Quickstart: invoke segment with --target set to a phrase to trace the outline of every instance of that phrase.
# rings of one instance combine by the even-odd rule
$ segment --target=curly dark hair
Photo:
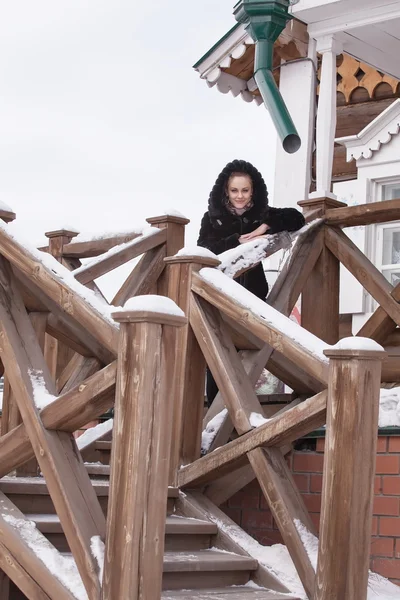
[[[209,196],[208,204],[210,209],[215,211],[222,206],[226,192],[226,188],[230,177],[234,174],[242,174],[247,175],[251,178],[253,186],[253,194],[252,199],[255,205],[259,208],[267,207],[268,203],[268,194],[266,185],[260,172],[250,163],[244,160],[235,159],[227,164],[218,176]]]

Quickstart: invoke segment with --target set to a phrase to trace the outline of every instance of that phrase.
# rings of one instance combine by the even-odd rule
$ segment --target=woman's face
[[[247,175],[234,175],[229,178],[227,186],[227,194],[230,202],[233,207],[239,209],[243,208],[250,202],[252,195],[253,189],[252,182],[251,178]]]

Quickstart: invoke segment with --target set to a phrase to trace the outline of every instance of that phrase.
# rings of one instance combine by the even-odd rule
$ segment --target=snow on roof
[[[149,311],[163,314],[167,314],[180,317],[185,317],[184,312],[176,304],[173,300],[165,296],[149,294],[147,295],[138,296],[128,299],[123,307],[115,307],[114,310],[119,312],[124,311],[128,312],[131,311]]]
[[[392,137],[398,134],[400,130],[400,99],[397,99],[370,123],[357,134],[343,137],[336,138],[334,141],[346,147],[347,153],[347,161],[363,159],[370,159],[374,152],[378,152],[383,144],[387,144],[391,141]]]

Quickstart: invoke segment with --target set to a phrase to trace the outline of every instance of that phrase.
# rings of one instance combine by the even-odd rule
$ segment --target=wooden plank
[[[311,533],[315,534],[315,528],[302,499],[289,468],[282,453],[276,448],[263,449],[258,448],[248,453],[248,459],[253,468],[267,502],[297,571],[299,577],[308,596],[312,599],[315,581],[315,572],[301,537],[298,522]]]
[[[359,331],[356,335],[362,337],[367,337],[373,339],[379,343],[384,343],[389,335],[394,332],[396,328],[396,324],[383,308],[379,306],[368,320]],[[390,292],[396,302],[400,302],[400,284],[398,284]]]
[[[165,246],[160,246],[152,249],[145,253],[138,263],[134,268],[121,287],[111,302],[112,305],[119,306],[123,306],[128,299],[135,296],[150,294],[158,279],[162,273],[165,267],[164,259],[166,255],[166,250]]]
[[[113,324],[99,315],[82,299],[67,288],[59,288],[57,277],[52,283],[54,295],[59,296],[55,302],[34,279],[30,279],[17,269],[13,269],[14,274],[19,283],[32,292],[47,309],[50,314],[48,318],[47,332],[63,342],[81,354],[91,356],[96,356],[106,364],[115,358],[117,351],[118,330],[114,328]],[[76,301],[79,306],[77,315],[73,305]],[[104,337],[109,335],[107,344],[103,343]],[[70,299],[74,299],[71,306]],[[95,331],[98,324],[99,331]]]
[[[175,362],[171,377],[174,387],[173,426],[170,463],[170,485],[175,485],[179,467],[183,464],[188,464],[200,457],[201,447],[201,436],[204,401],[205,367],[205,360],[190,324],[176,331]],[[191,283],[193,272],[198,270],[210,260],[203,257],[184,257],[166,258],[167,265],[160,286],[167,285],[167,294],[183,311],[186,315],[190,314]],[[219,264],[214,259],[211,264]]]
[[[49,369],[50,374],[54,382],[56,381],[57,373],[58,344],[58,339],[54,338],[47,333],[45,337],[44,354],[45,360],[47,365]]]
[[[374,495],[374,482],[379,406],[382,351],[333,349],[326,352],[330,359],[330,377],[328,394],[326,444],[325,451],[319,550],[314,600],[327,600],[333,598],[342,598],[346,600],[364,600],[367,595],[370,546]]]
[[[45,561],[40,559],[34,549],[33,544],[37,539],[43,548],[53,548],[39,531],[32,532],[29,542],[21,531],[21,526],[28,521],[24,515],[7,497],[4,493],[0,491],[0,499],[2,508],[0,518],[0,567],[23,593],[32,600],[49,600],[55,598],[62,600],[74,600],[74,596],[64,587],[53,573],[48,568]],[[12,526],[16,519],[20,527]]]
[[[166,239],[166,235],[165,231],[160,231],[152,235],[140,236],[125,244],[116,247],[109,251],[103,256],[96,257],[90,262],[73,271],[74,278],[81,283],[86,284],[100,277],[113,269],[122,265],[148,251],[165,243]]]
[[[176,504],[177,513],[193,518],[202,519],[218,524],[218,532],[214,542],[214,546],[220,549],[240,555],[249,557],[250,555],[247,550],[242,546],[238,540],[245,540],[248,535],[222,511],[209,500],[196,490],[183,495],[181,494]],[[251,575],[256,584],[281,593],[287,593],[288,589],[278,580],[268,568],[259,563],[256,571]],[[250,535],[247,540],[251,541]]]
[[[119,234],[106,238],[95,239],[82,242],[78,241],[80,240],[71,242],[63,246],[63,256],[70,258],[91,258],[102,254],[114,247],[121,244],[126,243],[140,236],[141,234],[137,232],[127,233]]]
[[[107,527],[106,547],[102,595],[103,599],[129,598],[135,600],[142,598],[160,598],[161,594],[164,551],[165,519],[169,470],[169,459],[172,425],[173,388],[170,384],[170,376],[173,360],[173,331],[167,326],[176,324],[176,318],[165,317],[165,327],[159,324],[158,314],[154,313],[155,321],[134,323],[135,311],[121,315],[118,319],[121,323],[115,415]],[[187,321],[183,316],[180,325],[185,325]],[[140,311],[138,318],[142,321]]]
[[[199,275],[200,274],[193,275],[192,290],[197,294],[205,299],[211,304],[232,318],[237,320],[243,325],[251,330],[255,335],[283,353],[293,362],[297,364],[308,373],[323,383],[327,384],[327,363],[313,353],[307,348],[292,338],[286,331],[282,331],[276,323],[268,322],[247,308],[241,305],[227,294],[219,290]],[[230,285],[238,285],[233,282]]]
[[[108,320],[85,301],[79,294],[75,293],[60,279],[33,254],[24,247],[3,228],[0,232],[0,253],[15,267],[24,274],[30,284],[34,282],[35,295],[41,300],[46,298],[61,309],[61,313],[68,314],[69,319],[81,328],[86,329],[87,333],[112,353],[117,353],[118,331]],[[38,289],[43,294],[37,294]],[[50,306],[49,311],[54,312]]]
[[[331,228],[326,228],[326,242],[330,249],[371,295],[380,305],[383,310],[398,324],[400,324],[400,307],[394,298],[391,293],[393,288],[383,275],[369,260],[361,251],[342,231]]]
[[[328,209],[325,215],[325,220],[328,225],[345,227],[362,226],[379,223],[383,223],[400,220],[400,199],[388,200],[351,206],[342,208]]]
[[[69,376],[62,387],[61,391],[63,395],[68,392],[87,379],[92,375],[96,373],[100,370],[101,366],[100,362],[97,358],[91,357],[93,358],[81,357],[77,354],[78,359],[74,363],[75,368],[69,372]]]
[[[303,327],[315,335],[329,344],[335,344],[339,339],[339,296],[340,264],[338,258],[324,245],[313,270],[312,270],[302,291],[301,310],[301,322]]]
[[[276,351],[274,351],[267,363],[266,368],[281,381],[282,381],[297,393],[302,394],[318,393],[326,388],[326,384],[322,383],[312,376],[307,373],[296,364],[288,359],[286,356]]]
[[[325,424],[326,414],[326,404],[327,392],[324,391],[281,414],[276,416],[258,427],[200,459],[193,464],[182,467],[179,472],[178,482],[179,486],[183,486],[204,484],[213,480],[236,467],[243,456],[252,450],[261,446],[274,446],[281,447],[290,443]]]
[[[8,264],[2,258],[0,274],[0,319],[2,334],[0,341],[0,353],[7,370],[25,426],[41,469],[45,477],[54,504],[84,583],[89,595],[99,593],[100,587],[97,572],[97,565],[90,549],[91,538],[96,535],[104,536],[105,532],[104,516],[76,446],[75,440],[70,434],[62,432],[51,432],[45,429],[35,404],[35,393],[31,374],[38,373],[48,393],[55,395],[55,386],[52,381],[31,323],[26,313],[22,300]]]
[[[251,465],[246,465],[218,479],[210,484],[204,491],[204,493],[214,504],[219,505],[225,502],[249,483],[254,480],[255,475]],[[279,410],[269,417],[278,416],[283,413],[300,404],[301,400],[297,398]],[[287,444],[279,449],[284,455],[292,450],[292,444]],[[262,399],[259,395],[258,399]],[[265,405],[264,408],[264,415],[265,413]]]
[[[47,429],[59,430],[73,432],[79,429],[108,410],[114,404],[116,372],[116,361],[86,380],[69,392],[61,396],[41,411],[40,415],[43,425]],[[22,423],[12,432],[0,437],[0,478],[5,475],[34,456],[25,425]]]

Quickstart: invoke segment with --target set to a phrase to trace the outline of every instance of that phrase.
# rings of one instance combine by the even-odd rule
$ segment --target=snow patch
[[[400,427],[400,387],[396,387],[391,389],[381,389],[380,393],[379,427]]]
[[[99,577],[100,585],[102,585],[103,577],[104,561],[105,549],[105,545],[100,536],[93,536],[91,539],[90,546],[92,554],[96,560],[99,568]]]
[[[250,423],[252,427],[257,427],[266,423],[271,419],[269,419],[265,418],[262,414],[253,412],[250,415]]]
[[[123,307],[115,307],[114,310],[119,312],[124,311],[128,312],[131,311],[149,311],[162,314],[167,314],[180,317],[185,317],[184,312],[176,304],[173,300],[167,297],[149,294],[147,295],[136,296],[127,300],[127,301]]]
[[[200,246],[186,246],[179,250],[175,256],[179,257],[190,256],[196,256],[218,260],[220,260],[218,256],[208,249]]]
[[[248,269],[262,261],[265,258],[266,250],[277,245],[276,236],[271,236],[264,239],[258,239],[252,240],[234,248],[221,253],[218,257],[221,263],[217,268],[229,277],[235,277],[236,273],[245,269]],[[290,235],[286,234],[288,242],[285,247],[283,244],[281,248],[290,246]]]
[[[53,402],[58,398],[47,390],[45,380],[44,382],[43,372],[39,370],[29,370],[28,373],[32,384],[34,401],[36,407],[39,411],[44,408]]]
[[[220,412],[212,419],[208,423],[205,429],[202,433],[201,450],[201,454],[206,454],[209,450],[218,432],[228,413],[226,408]]]
[[[73,239],[72,243],[79,243],[95,241],[117,237],[121,237],[133,235],[138,235],[138,236],[142,234],[143,228],[137,228],[139,229],[119,230],[110,230],[101,232],[91,232],[89,231],[80,233]]]
[[[9,205],[2,201],[0,201],[0,210],[3,211],[11,212],[15,212]]]
[[[368,338],[352,336],[342,339],[333,346],[332,345],[332,349],[345,350],[356,350],[379,351],[384,351],[384,348],[374,340]]]
[[[165,209],[158,215],[156,216],[170,216],[180,218],[187,219],[187,217],[177,210],[172,208],[167,208],[169,209]]]
[[[89,600],[84,587],[79,573],[74,560],[72,557],[64,556],[38,531],[34,522],[28,520],[17,518],[10,514],[2,514],[3,519],[10,525],[16,529],[21,537],[28,546],[59,581],[62,585],[66,587],[77,600]]]
[[[78,437],[76,441],[78,449],[82,452],[84,450],[93,443],[101,438],[112,430],[113,426],[113,420],[112,418],[98,424],[97,426],[86,429],[85,433]]]

